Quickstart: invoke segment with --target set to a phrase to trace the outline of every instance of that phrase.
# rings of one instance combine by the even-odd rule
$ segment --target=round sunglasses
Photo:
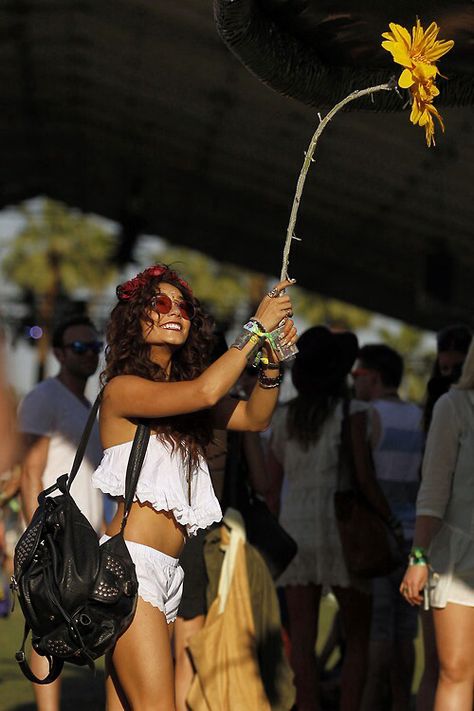
[[[169,296],[165,294],[158,294],[151,300],[151,308],[157,313],[161,315],[166,315],[171,311],[173,304],[177,306],[180,314],[184,319],[191,321],[195,315],[195,306],[189,301],[184,300],[177,302],[173,302]]]
[[[76,340],[70,343],[64,344],[63,348],[70,348],[74,354],[82,355],[89,351],[89,350],[96,354],[100,353],[103,347],[103,343],[100,341],[86,341]]]

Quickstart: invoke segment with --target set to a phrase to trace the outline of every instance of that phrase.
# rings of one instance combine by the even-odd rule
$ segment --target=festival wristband
[[[418,565],[428,565],[428,558],[424,548],[420,547],[413,547],[410,552],[408,559],[409,566]]]
[[[241,332],[236,338],[231,347],[241,350],[250,342],[253,346],[247,357],[247,361],[251,364],[258,366],[261,360],[263,355],[260,351],[265,341],[269,342],[273,350],[275,350],[275,340],[272,333],[265,332],[264,328],[260,322],[255,319],[250,319],[243,327]]]

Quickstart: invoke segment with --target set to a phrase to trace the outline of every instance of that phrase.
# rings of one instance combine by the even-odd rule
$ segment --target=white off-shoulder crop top
[[[171,511],[177,522],[186,528],[188,536],[194,536],[199,529],[207,527],[213,523],[221,520],[222,514],[220,506],[214,492],[207,464],[203,458],[199,457],[199,464],[192,473],[190,482],[188,482],[187,468],[180,452],[171,450],[171,446],[159,439],[156,435],[151,434],[148,446],[140,474],[134,499],[142,503],[149,502],[156,511]],[[132,441],[106,448],[101,462],[92,476],[92,486],[114,497],[124,496],[126,471],[132,445]]]

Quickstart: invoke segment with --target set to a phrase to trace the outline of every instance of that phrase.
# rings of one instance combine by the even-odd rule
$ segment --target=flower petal
[[[407,29],[402,26],[395,23],[389,23],[390,30],[391,30],[396,40],[405,43],[406,47],[411,48],[412,40],[409,33]]]
[[[414,99],[410,116],[410,120],[414,125],[418,124],[419,121],[422,115],[422,111],[420,110],[420,106],[419,102],[415,99]]]
[[[407,49],[402,44],[389,41],[381,42],[381,46],[392,54],[394,61],[406,67],[411,67],[412,65],[411,59]]]
[[[428,104],[426,108],[429,112],[431,116],[432,113],[437,119],[443,132],[445,131],[444,123],[441,116],[437,110],[432,104]]]
[[[408,88],[415,83],[415,78],[413,77],[413,73],[409,69],[405,68],[399,78],[398,83],[401,88]]]
[[[434,124],[432,120],[431,122],[426,124],[425,127],[425,136],[428,148],[429,146],[430,148],[432,144],[435,145],[434,134]]]
[[[434,65],[423,63],[419,63],[417,62],[413,71],[413,73],[417,80],[421,82],[421,83],[425,83],[435,77],[438,71],[436,66]]]
[[[447,40],[445,41],[440,41],[436,42],[432,48],[427,49],[424,53],[424,58],[432,62],[436,61],[450,50],[454,45],[454,40]]]

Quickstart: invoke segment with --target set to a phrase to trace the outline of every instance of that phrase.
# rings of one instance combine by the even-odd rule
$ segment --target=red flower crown
[[[116,292],[117,296],[120,301],[128,301],[133,300],[152,279],[157,277],[161,277],[166,273],[167,278],[178,284],[181,288],[185,290],[190,297],[192,297],[192,291],[189,285],[185,280],[181,279],[175,271],[171,270],[166,265],[155,265],[146,269],[142,272],[138,274],[133,278],[116,287]]]

